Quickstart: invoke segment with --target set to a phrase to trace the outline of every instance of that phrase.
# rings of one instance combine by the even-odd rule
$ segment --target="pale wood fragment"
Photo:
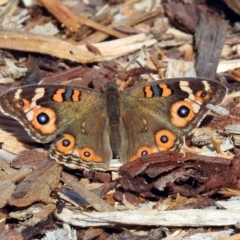
[[[1,142],[3,142],[2,147],[2,149],[14,154],[17,154],[24,150],[28,150],[34,147],[31,146],[20,142],[19,142],[17,138],[13,136],[7,136],[3,137],[1,134],[0,141]]]
[[[1,0],[0,2],[0,6],[3,6],[9,2],[9,0]]]
[[[234,235],[222,238],[220,239],[223,240],[239,240],[240,238],[240,233],[236,234],[234,234]]]
[[[18,3],[19,5],[19,0],[9,0],[5,1],[8,3],[6,5],[4,4],[0,4],[2,5],[4,5],[6,6],[2,6],[4,7],[2,9],[1,7],[0,18],[2,18],[11,12],[10,14],[14,14],[13,13],[17,8]]]
[[[95,22],[92,20],[85,17],[81,15],[78,15],[77,18],[79,22],[95,29],[102,32],[106,33],[106,34],[114,36],[118,38],[122,38],[128,36],[124,34],[105,26]]]
[[[64,59],[66,59],[77,62],[79,61],[83,63],[92,62],[94,59],[94,54],[90,52],[81,50],[76,46],[66,41],[61,40],[55,37],[39,35],[26,32],[22,31],[23,32],[6,30],[0,30],[0,49],[9,49],[21,51],[32,52],[36,52],[53,56]],[[74,56],[70,53],[74,51]]]
[[[32,169],[28,168],[23,168],[17,171],[13,169],[16,172],[7,175],[1,176],[0,177],[0,181],[10,181],[14,183],[19,182],[22,180],[28,175],[32,172]]]
[[[127,54],[141,49],[144,44],[147,48],[148,47],[158,42],[154,39],[146,40],[146,34],[140,34],[120,39],[115,41],[120,41],[116,45],[112,40],[109,48],[109,42],[101,43],[101,45],[97,45],[93,44],[93,46],[98,48],[102,55],[97,55],[87,50],[86,46],[81,45],[77,46],[66,41],[61,40],[55,37],[38,35],[25,32],[21,32],[5,30],[0,30],[0,49],[9,49],[21,51],[32,52],[36,52],[49,55],[63,59],[72,60],[70,61],[85,63],[100,61],[110,60]],[[118,47],[113,47],[117,45]]]
[[[2,64],[0,67],[0,77],[1,81],[0,83],[4,83],[2,82],[5,81],[10,78],[11,79],[17,79],[25,76],[27,72],[27,68],[23,67],[20,67],[15,64],[17,64],[15,60],[8,58],[5,57],[4,59],[4,63],[6,64]]]
[[[95,55],[94,57],[95,61],[111,60],[121,56],[123,56],[132,52],[134,52],[141,49],[143,46],[148,47],[149,47],[157,43],[157,39],[152,39],[146,40],[146,35],[142,33],[140,34],[139,34],[115,40],[92,44],[94,47],[98,48],[99,52],[101,52],[101,55]],[[84,45],[78,45],[79,48],[84,50],[86,49],[87,51],[87,47]]]
[[[103,42],[99,43],[91,44],[100,50],[102,55],[105,55],[104,51],[115,51],[119,49],[117,48],[124,47],[125,47],[132,44],[140,43],[143,45],[144,42],[148,40],[145,39],[147,38],[146,34],[142,33],[141,34],[133,35],[125,38],[108,41]],[[85,45],[79,44],[78,47],[83,50],[87,50],[87,48]],[[154,39],[148,39],[150,40],[148,41],[153,40],[156,42],[158,42]]]
[[[185,227],[190,226],[190,227],[225,226],[237,224],[240,220],[240,210],[218,210],[198,209],[176,210],[168,211],[146,210],[132,210],[120,212],[101,212],[103,213],[95,212],[86,212],[78,213],[65,208],[64,208],[61,214],[55,214],[58,218],[67,223],[77,226],[85,227],[90,226],[109,226],[115,223],[116,224],[140,225],[145,226],[163,226],[170,227],[174,226],[179,227]]]
[[[182,237],[185,237],[188,233],[187,231],[177,230],[176,231],[168,235],[167,236],[167,237],[160,239],[163,240],[180,240],[184,238]]]
[[[63,224],[63,227],[52,231],[47,231],[45,234],[45,238],[44,236],[41,240],[58,240],[62,239],[67,240],[78,240],[77,233],[76,229],[72,229],[69,225],[65,224]],[[81,238],[84,239],[86,238]],[[92,239],[91,237],[90,239]]]
[[[16,155],[5,150],[1,149],[0,150],[0,157],[6,161],[6,162],[11,163],[12,161],[16,156]]]
[[[228,235],[229,236],[233,233],[233,229],[228,229],[230,230],[220,231],[216,232],[212,231],[202,233],[198,233],[182,238],[182,240],[212,240],[219,239],[223,240],[223,239],[227,240],[238,240],[236,239],[231,239],[227,237]],[[224,238],[226,237],[226,239]]]
[[[122,25],[133,26],[136,24],[151,18],[156,16],[161,13],[162,10],[158,9],[159,10],[146,12],[138,11],[134,12],[130,17],[121,21],[116,22],[113,24],[108,27],[113,27],[118,25]],[[103,32],[99,31],[96,32],[88,36],[81,41],[81,43],[86,43],[86,42],[94,44],[93,43],[101,42],[106,39],[109,35]]]
[[[235,59],[231,60],[224,60],[219,62],[218,65],[217,69],[217,73],[220,73],[232,70],[236,68],[240,68],[240,63],[239,59]]]
[[[234,193],[239,195],[232,197],[227,201],[224,201],[220,200],[215,203],[222,208],[230,210],[240,210],[240,191],[234,190],[228,189],[228,194],[230,191],[231,190],[232,194]],[[223,191],[219,191],[219,193],[224,194],[224,192]],[[225,191],[226,193],[227,189],[225,189]],[[220,189],[223,190],[224,190],[224,189]]]
[[[224,0],[224,1],[228,6],[230,8],[234,11],[239,15],[240,15],[240,2],[237,0]]]
[[[9,174],[12,174],[16,173],[16,170],[10,167],[10,165],[4,160],[0,157],[0,168],[4,170],[5,172]]]
[[[2,208],[6,205],[8,200],[13,193],[16,187],[15,184],[10,181],[0,181],[0,192],[3,194],[0,194],[0,208]]]
[[[44,220],[56,209],[56,205],[54,204],[50,204],[46,205],[41,205],[43,206],[40,212],[36,213],[33,213],[32,218],[31,218],[24,222],[24,225],[27,226],[34,226],[38,223],[39,223]]]
[[[168,47],[179,46],[180,46],[187,43],[192,43],[193,39],[192,37],[185,39],[179,38],[167,40],[163,40],[159,42],[158,43],[157,45],[162,48]]]
[[[163,59],[166,60],[168,63],[166,70],[165,78],[169,78],[184,77],[196,77],[196,71],[194,67],[193,62],[181,60],[169,59]]]
[[[29,217],[40,212],[43,209],[44,205],[45,204],[39,203],[35,203],[37,204],[32,204],[32,205],[26,208],[22,208],[18,209],[19,208],[11,209],[11,211],[9,213],[9,217],[23,221],[29,219]]]
[[[225,196],[229,196],[227,197],[233,196],[240,195],[240,190],[227,188],[223,188],[219,190],[218,193],[224,195]],[[216,202],[219,203],[219,202],[220,201]]]
[[[61,22],[71,31],[76,31],[80,28],[80,24],[83,24],[110,35],[114,36],[118,38],[126,37],[126,35],[119,32],[108,27],[102,25],[96,22],[81,15],[76,16],[76,15],[71,12],[65,5],[63,5],[61,1],[57,0],[50,1],[46,0],[40,0],[41,3]]]

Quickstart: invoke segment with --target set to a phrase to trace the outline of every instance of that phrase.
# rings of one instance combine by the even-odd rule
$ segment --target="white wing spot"
[[[20,98],[20,96],[22,92],[22,89],[18,89],[15,93],[14,98],[16,98],[18,101]]]
[[[206,81],[202,81],[202,82],[204,86],[206,91],[209,91],[211,88],[208,82]]]

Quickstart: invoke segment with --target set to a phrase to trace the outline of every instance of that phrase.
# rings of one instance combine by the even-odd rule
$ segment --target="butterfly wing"
[[[13,117],[21,123],[32,138],[39,142],[45,143],[56,139],[50,153],[51,158],[72,168],[95,167],[100,169],[108,167],[112,154],[109,139],[105,101],[104,94],[90,89],[70,86],[48,85],[32,85],[11,90],[3,94],[0,98],[1,111],[6,115]]]
[[[51,158],[72,168],[85,168],[106,169],[112,156],[112,152],[109,140],[109,127],[105,95],[94,90],[69,86],[39,85],[32,85],[11,90],[0,97],[0,104],[2,112],[18,120],[24,127],[32,138],[40,142],[48,142],[56,139],[50,153]],[[219,104],[226,94],[226,88],[215,81],[192,78],[174,79],[142,84],[128,89],[120,95],[120,131],[121,137],[120,156],[122,163],[150,153],[165,150],[180,149],[184,142],[184,137],[190,133],[198,124],[208,111],[206,107],[206,103]],[[60,138],[55,138],[60,134]]]
[[[179,150],[184,142],[184,137],[190,133],[199,123],[208,111],[205,104],[217,104],[221,103],[227,91],[225,87],[216,81],[199,78],[184,78],[179,79],[174,79],[155,81],[151,83],[146,83],[132,87],[123,92],[121,96],[121,121],[122,143],[120,153],[120,157],[123,162],[132,161],[139,157],[147,154],[164,150]]]

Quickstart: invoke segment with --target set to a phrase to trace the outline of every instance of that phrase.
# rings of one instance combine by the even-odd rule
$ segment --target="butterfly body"
[[[107,84],[106,89],[106,103],[108,119],[110,134],[109,133],[110,139],[110,143],[111,147],[114,157],[118,158],[121,145],[121,141],[120,124],[120,96],[118,90],[117,85],[112,82],[111,82]]]
[[[184,142],[184,137],[193,131],[208,111],[206,106],[208,103],[215,104],[221,103],[227,91],[225,87],[216,81],[199,78],[181,78],[156,81],[142,84],[131,87],[122,92],[118,91],[116,84],[108,82],[105,93],[98,92],[92,89],[60,85],[33,85],[17,88],[4,93],[0,98],[0,107],[2,112],[18,120],[24,127],[32,138],[43,143],[55,140],[49,157],[71,168],[92,168],[104,170],[108,169],[112,157],[119,157],[122,163],[135,160],[139,157],[163,150],[180,150]]]

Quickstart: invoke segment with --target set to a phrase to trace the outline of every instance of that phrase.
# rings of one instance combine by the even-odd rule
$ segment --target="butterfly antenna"
[[[82,63],[79,58],[75,55],[73,51],[70,50],[69,53],[76,58],[77,61],[83,66],[87,68],[89,68],[86,64]]]

